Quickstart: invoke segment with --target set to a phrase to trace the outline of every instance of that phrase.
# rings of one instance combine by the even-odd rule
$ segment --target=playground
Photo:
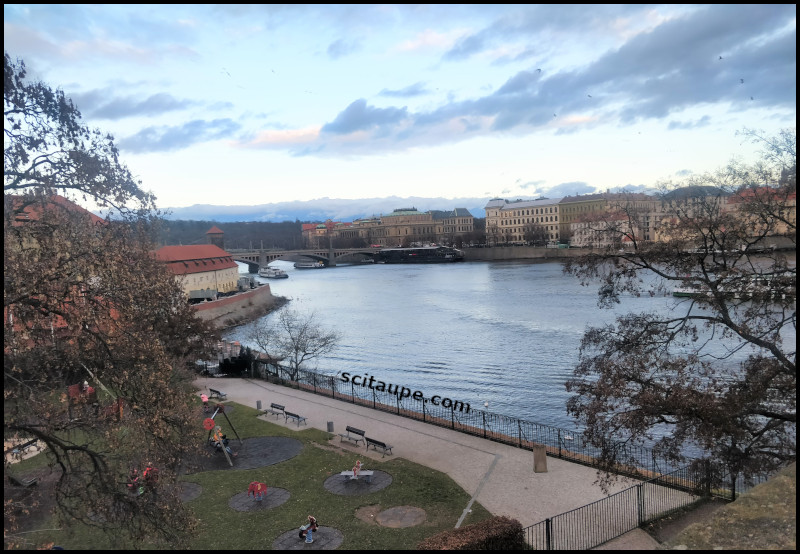
[[[197,423],[209,432],[207,442],[199,445],[193,471],[183,474],[180,483],[182,499],[201,522],[191,545],[192,549],[397,549],[414,548],[420,540],[455,526],[471,497],[447,475],[396,456],[379,459],[362,456],[363,450],[335,447],[332,434],[313,428],[292,429],[288,426],[263,420],[256,409],[231,402],[211,403],[209,411],[205,412],[198,396]],[[60,531],[48,515],[46,502],[32,519],[38,543],[52,542],[67,549],[94,549],[111,547],[101,533],[89,527],[77,526]],[[16,474],[39,475],[38,493],[44,500],[49,474],[43,463],[44,456],[34,456],[15,464]],[[491,516],[488,511],[475,502],[464,524],[474,523]],[[310,514],[318,522],[312,529],[312,543],[299,536],[300,527],[308,524]],[[215,435],[225,435],[232,455],[216,447]],[[353,469],[357,469],[356,478],[350,479]],[[362,517],[366,508],[371,515]]]

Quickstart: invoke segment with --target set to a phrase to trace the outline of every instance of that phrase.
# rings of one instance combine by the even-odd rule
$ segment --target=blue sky
[[[614,5],[610,6],[484,5],[142,6],[4,5],[4,51],[24,60],[31,76],[63,90],[76,102],[88,125],[113,133],[126,164],[164,208],[197,204],[242,205],[325,198],[430,197],[446,198],[562,196],[620,187],[638,188],[718,168],[734,157],[752,161],[758,148],[736,134],[746,127],[770,134],[796,125],[796,5]]]

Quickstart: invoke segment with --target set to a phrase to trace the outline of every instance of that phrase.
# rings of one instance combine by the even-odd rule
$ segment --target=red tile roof
[[[86,213],[90,218],[93,223],[105,223],[104,219],[96,215],[68,199],[59,195],[51,195],[44,204],[41,200],[36,200],[24,208],[22,212],[16,215],[12,225],[17,226],[22,225],[29,221],[38,221],[46,209],[51,209],[57,207],[64,208],[69,211]],[[11,202],[13,208],[20,206],[25,199],[23,196],[13,195],[9,195],[4,199]]]
[[[181,275],[233,268],[238,268],[237,264],[229,253],[214,245],[188,245],[186,246],[165,246],[156,251],[155,255],[158,260],[166,263],[174,275]]]
[[[212,226],[206,233],[207,234],[223,234],[225,233],[216,226]]]

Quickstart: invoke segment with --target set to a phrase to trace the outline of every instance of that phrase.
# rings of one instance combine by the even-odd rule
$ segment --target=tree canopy
[[[588,329],[581,342],[579,362],[566,388],[573,393],[567,409],[586,428],[585,437],[601,449],[606,470],[618,463],[637,463],[618,448],[618,442],[650,442],[658,453],[675,462],[685,461],[687,449],[693,448],[730,483],[740,475],[747,479],[770,472],[796,458],[796,172],[795,132],[787,130],[772,138],[749,130],[743,134],[764,146],[760,161],[751,165],[735,161],[715,173],[696,176],[680,183],[665,183],[656,209],[648,208],[630,198],[621,197],[607,221],[595,221],[595,232],[610,235],[609,248],[569,262],[564,270],[581,278],[586,283],[600,281],[599,297],[601,306],[613,305],[624,294],[657,296],[681,291],[670,311],[621,314],[613,324]],[[652,224],[658,240],[641,240],[643,220]]]
[[[195,452],[202,443],[198,408],[193,404],[187,363],[201,355],[216,334],[192,312],[176,279],[152,256],[155,221],[154,198],[139,187],[119,158],[111,137],[87,128],[70,100],[44,83],[28,83],[23,62],[14,63],[6,52],[4,101],[5,159],[4,194],[4,438],[22,440],[36,439],[43,445],[56,485],[51,493],[59,516],[69,526],[80,523],[104,529],[112,540],[127,547],[182,546],[195,524],[192,514],[180,502],[177,479],[187,452]],[[8,484],[14,468],[5,460],[5,547],[31,546],[17,526],[26,507],[21,492]],[[149,466],[158,470],[158,480],[150,479],[143,495],[132,494],[128,484],[132,470],[141,473]],[[102,219],[74,203],[85,198],[115,209],[118,219]]]
[[[294,310],[284,309],[279,312],[276,319],[264,318],[255,323],[251,329],[249,338],[270,361],[286,371],[289,378],[293,380],[297,378],[301,369],[304,369],[306,365],[333,351],[339,343],[340,335],[337,331],[326,329],[317,324],[314,314],[302,315]]]

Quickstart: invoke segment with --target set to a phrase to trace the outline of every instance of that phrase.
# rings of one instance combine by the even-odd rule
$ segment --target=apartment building
[[[496,198],[490,200],[484,208],[486,212],[486,235],[487,245],[510,244],[524,244],[532,242],[531,238],[536,237],[547,243],[557,243],[560,239],[559,204],[562,198],[550,199],[508,201],[504,199]]]

